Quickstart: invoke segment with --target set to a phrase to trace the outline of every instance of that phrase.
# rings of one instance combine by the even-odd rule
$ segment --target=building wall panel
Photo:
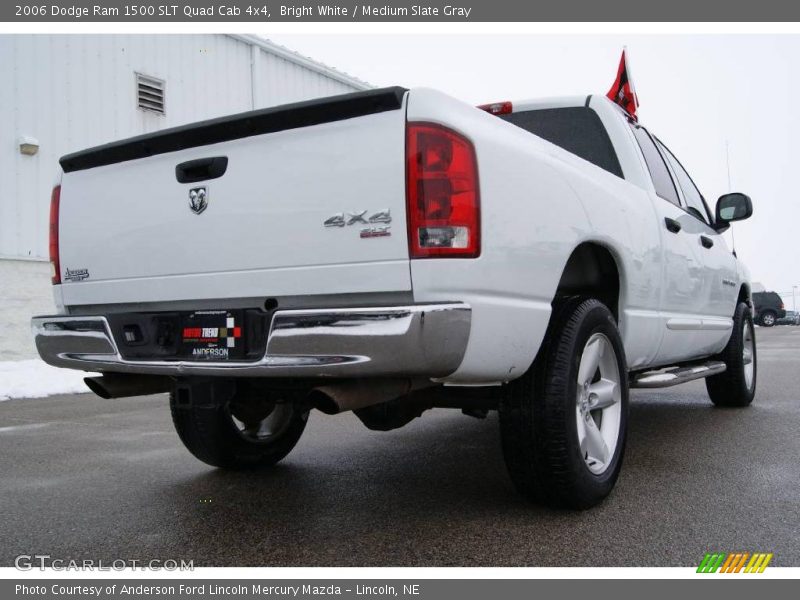
[[[68,152],[151,131],[256,108],[353,91],[358,88],[256,46],[256,61],[252,45],[241,38],[215,34],[193,35],[0,35],[0,218],[0,257],[45,259],[47,255],[47,226],[50,190],[58,175],[58,158]],[[135,72],[165,80],[166,115],[160,115],[137,109]],[[18,140],[22,135],[36,137],[40,145],[37,156],[22,156],[18,149]]]

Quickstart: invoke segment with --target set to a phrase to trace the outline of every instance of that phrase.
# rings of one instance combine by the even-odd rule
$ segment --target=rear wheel
[[[181,440],[189,451],[200,460],[213,466],[235,469],[272,466],[285,457],[299,441],[307,422],[309,411],[298,408],[293,392],[262,392],[258,395],[231,387],[210,383],[205,386],[196,384],[184,387],[179,386],[170,396],[170,407],[175,428]]]
[[[761,314],[760,319],[760,324],[766,327],[773,327],[776,323],[776,314],[771,311],[766,311]]]
[[[718,358],[725,362],[727,368],[723,373],[706,378],[706,386],[711,400],[716,406],[727,407],[742,407],[750,405],[755,395],[757,372],[757,358],[755,332],[750,308],[744,303],[739,303],[736,310],[733,321],[733,331],[726,347]]]
[[[532,367],[525,375],[506,386],[499,410],[504,457],[513,482],[522,494],[535,501],[558,507],[585,509],[600,503],[612,490],[620,471],[626,438],[628,402],[628,384],[624,351],[613,314],[601,302],[594,299],[569,302],[554,314],[550,331]]]

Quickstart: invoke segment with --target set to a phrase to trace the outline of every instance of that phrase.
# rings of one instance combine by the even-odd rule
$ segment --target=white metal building
[[[50,192],[59,172],[58,159],[69,152],[163,128],[238,112],[369,88],[364,82],[255,36],[211,34],[185,35],[0,35],[0,360],[31,356],[27,319],[31,313],[52,311],[48,277],[48,225]]]

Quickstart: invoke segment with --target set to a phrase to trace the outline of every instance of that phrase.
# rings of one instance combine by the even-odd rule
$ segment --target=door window
[[[631,123],[631,127],[641,149],[651,177],[657,195],[662,198],[680,207],[680,202],[676,188],[668,169],[664,161],[655,144],[646,130],[638,125]]]
[[[687,211],[711,227],[711,220],[710,213],[701,194],[691,178],[678,160],[663,144],[660,140],[656,140],[663,155],[669,163],[676,176],[687,206]]]

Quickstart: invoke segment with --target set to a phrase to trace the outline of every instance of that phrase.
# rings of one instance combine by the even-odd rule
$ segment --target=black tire
[[[747,304],[742,302],[737,305],[733,320],[733,330],[727,346],[717,358],[725,363],[727,367],[726,372],[706,378],[706,385],[709,396],[714,405],[721,407],[744,407],[751,404],[755,395],[757,376],[757,362],[756,341],[751,310]],[[752,379],[749,386],[747,380],[744,348],[745,344],[745,331],[749,331],[752,341]]]
[[[564,303],[554,312],[549,331],[532,366],[525,375],[505,386],[499,409],[503,453],[510,476],[518,491],[531,500],[558,508],[587,509],[601,502],[613,489],[620,471],[626,440],[628,405],[628,380],[624,350],[614,317],[605,305],[594,299],[573,299]],[[598,474],[591,471],[581,449],[576,418],[578,387],[578,370],[586,342],[596,333],[604,334],[613,349],[619,377],[619,430],[616,447],[604,471]]]
[[[283,459],[297,444],[305,428],[308,417],[308,410],[299,409],[290,397],[278,394],[271,398],[265,398],[259,416],[252,416],[253,408],[252,398],[243,398],[241,394],[213,392],[195,385],[184,389],[179,388],[170,394],[170,407],[175,428],[185,447],[198,459],[210,465],[228,469],[243,469],[269,467]],[[252,415],[247,417],[253,424],[258,417],[280,417],[275,435],[261,438],[253,432],[245,432],[234,417],[234,413],[240,414],[249,411]],[[207,384],[212,391],[215,384]]]
[[[777,315],[775,312],[768,310],[762,312],[759,316],[760,325],[767,327],[773,327],[776,323],[777,319]]]

